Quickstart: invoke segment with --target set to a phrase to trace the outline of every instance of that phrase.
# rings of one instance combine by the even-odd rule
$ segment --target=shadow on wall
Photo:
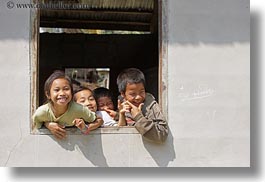
[[[61,147],[69,151],[73,151],[78,150],[76,151],[82,154],[82,155],[96,167],[108,167],[108,165],[106,161],[106,159],[103,153],[103,149],[101,143],[102,145],[101,135],[91,135],[88,140],[88,138],[83,138],[87,136],[81,136],[80,134],[80,137],[83,137],[79,140],[77,140],[76,137],[68,137],[67,141],[63,140],[61,141],[56,139],[51,135],[49,135],[52,139],[58,143]],[[90,146],[92,147],[87,147]]]
[[[184,1],[168,0],[168,16],[169,40],[169,44],[173,45],[174,43],[185,45],[198,45],[202,43],[205,44],[226,44],[238,42],[250,42],[250,36],[249,26],[250,22],[249,15],[250,7],[248,1],[234,1],[226,0],[220,1],[216,0],[212,1],[206,0],[195,1],[197,0]],[[174,11],[171,11],[173,6]]]
[[[68,137],[67,140],[58,140],[53,137],[55,136],[49,135],[51,138],[63,148],[68,151],[76,151],[80,153],[82,155],[96,167],[109,167],[106,161],[106,159],[103,152],[101,135],[91,135],[89,139],[87,138],[83,138],[87,136],[81,136],[79,137],[83,137],[78,140],[74,137]],[[173,137],[171,132],[169,128],[169,132],[168,137],[165,143],[161,144],[154,143],[146,140],[142,137],[143,143],[145,148],[152,157],[156,163],[158,167],[167,167],[170,161],[173,161],[176,157],[174,146]],[[84,165],[86,165],[85,162]],[[87,147],[90,146],[92,147]]]
[[[158,144],[143,140],[143,142],[144,146],[149,153],[152,157],[159,167],[167,167],[170,161],[173,161],[176,157],[176,156],[174,148],[174,144],[173,139],[174,141],[170,128],[169,131],[168,137],[165,143],[161,144]]]
[[[20,1],[16,0],[12,1],[6,0],[1,0],[0,3],[0,19],[1,25],[0,40],[23,40],[28,41],[29,37],[29,29],[30,25],[29,22],[28,17],[30,17],[30,13],[29,8],[17,8],[12,6],[13,4],[20,3]],[[19,28],[16,27],[21,27]]]

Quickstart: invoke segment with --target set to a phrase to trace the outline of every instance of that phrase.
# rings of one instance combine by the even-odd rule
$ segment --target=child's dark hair
[[[113,96],[112,98],[112,94],[110,90],[104,87],[99,87],[93,90],[93,92],[94,97],[97,101],[100,97],[109,97],[112,101]]]
[[[117,83],[120,94],[121,93],[126,91],[126,87],[128,83],[131,84],[143,83],[144,87],[145,85],[145,77],[143,73],[143,72],[136,68],[129,68],[120,72],[120,73],[117,78]]]
[[[63,79],[67,80],[69,83],[70,88],[71,90],[71,94],[73,94],[73,88],[72,83],[70,77],[69,77],[66,75],[65,74],[63,71],[57,70],[53,72],[45,82],[44,89],[45,96],[47,97],[47,102],[48,100],[48,96],[50,96],[50,91],[52,84],[54,80],[62,78]]]
[[[90,88],[82,86],[80,86],[76,89],[74,89],[73,93],[74,91],[73,96],[74,101],[76,101],[76,99],[75,94],[79,92],[84,90],[88,90],[89,91],[93,94],[93,92]]]

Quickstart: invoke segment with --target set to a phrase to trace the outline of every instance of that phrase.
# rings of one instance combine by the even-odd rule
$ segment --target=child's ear
[[[50,97],[48,93],[49,92],[45,92],[45,94],[48,100],[49,98],[50,100]]]

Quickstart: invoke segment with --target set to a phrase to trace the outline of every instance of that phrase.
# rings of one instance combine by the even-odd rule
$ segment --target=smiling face
[[[137,107],[139,107],[140,104],[144,102],[146,93],[145,90],[144,84],[142,83],[131,83],[133,84],[128,83],[126,86],[125,93],[122,93],[122,95],[124,98],[126,100],[130,102]]]
[[[71,101],[72,97],[71,88],[69,83],[66,79],[62,78],[58,78],[60,79],[55,79],[52,83],[50,90],[50,93],[46,93],[47,98],[51,101],[54,107],[58,107],[67,108],[68,104]]]
[[[91,111],[96,112],[97,110],[97,106],[96,101],[91,91],[89,90],[82,90],[80,91],[75,94],[75,98],[76,102],[80,104],[88,107]]]
[[[114,110],[114,106],[113,102],[111,98],[106,96],[101,96],[103,97],[99,97],[97,100],[98,106],[98,110],[103,111],[106,109],[113,110]]]

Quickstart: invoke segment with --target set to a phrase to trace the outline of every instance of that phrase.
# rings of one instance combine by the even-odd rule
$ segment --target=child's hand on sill
[[[63,126],[55,122],[45,122],[44,126],[45,124],[45,126],[56,138],[61,140],[66,138],[66,132],[65,128],[64,130],[65,126]]]

